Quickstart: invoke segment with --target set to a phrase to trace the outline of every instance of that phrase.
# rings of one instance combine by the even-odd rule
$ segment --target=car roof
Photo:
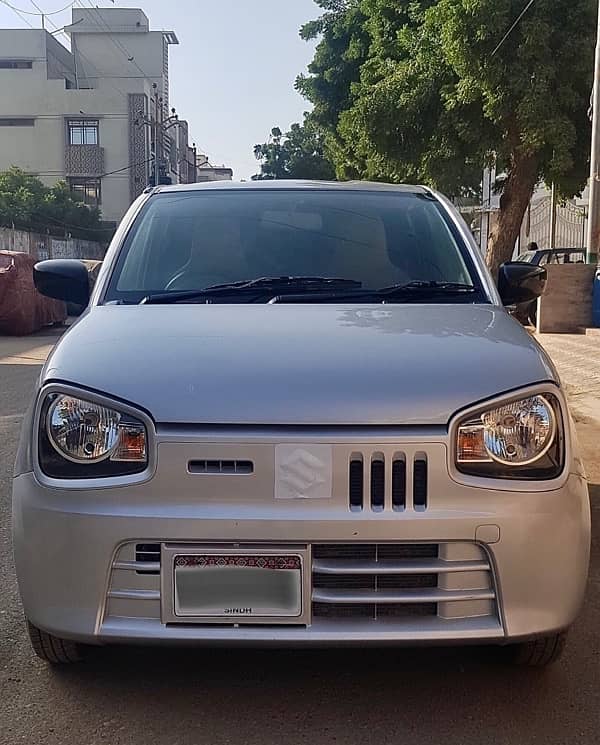
[[[305,190],[391,192],[414,194],[430,195],[433,193],[426,187],[422,186],[362,181],[350,181],[346,182],[326,181],[291,180],[264,180],[260,181],[237,182],[229,181],[218,181],[188,184],[182,184],[156,187],[148,190],[154,193],[217,190]]]
[[[542,249],[538,249],[536,253],[563,253],[572,252],[576,253],[585,252],[586,248],[582,247],[576,248],[578,247],[570,247],[568,248],[557,248],[549,249],[551,248]]]

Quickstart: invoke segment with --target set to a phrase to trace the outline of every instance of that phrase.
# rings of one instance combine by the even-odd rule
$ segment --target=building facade
[[[210,182],[227,180],[232,182],[234,173],[230,167],[223,166],[215,166],[211,164],[205,154],[196,154],[196,182]]]
[[[100,207],[104,221],[119,221],[131,202],[154,180],[154,161],[158,161],[160,183],[188,182],[195,179],[195,154],[188,144],[188,124],[172,116],[169,98],[169,47],[178,43],[174,32],[151,31],[148,19],[140,9],[77,8],[72,9],[72,24],[65,29],[71,38],[71,52],[44,29],[0,29],[0,171],[16,166],[38,177],[49,186],[63,179],[88,205]]]

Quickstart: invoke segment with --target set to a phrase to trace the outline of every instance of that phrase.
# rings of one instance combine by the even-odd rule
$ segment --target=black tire
[[[513,645],[507,649],[510,660],[513,664],[520,666],[542,668],[553,664],[559,661],[564,651],[567,639],[567,631],[558,634],[534,640]]]
[[[27,627],[32,647],[35,654],[43,660],[53,665],[66,665],[83,661],[83,646],[73,641],[58,638],[47,633],[39,629],[27,620]]]

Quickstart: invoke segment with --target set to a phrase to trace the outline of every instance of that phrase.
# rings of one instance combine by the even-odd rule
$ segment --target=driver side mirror
[[[56,259],[39,262],[34,266],[33,273],[34,284],[39,292],[45,296],[82,306],[87,306],[90,298],[90,291],[88,271],[85,265],[81,261],[74,259]]]
[[[498,288],[503,304],[509,306],[533,301],[544,294],[547,281],[547,272],[545,268],[524,262],[507,262],[500,266],[498,281]]]

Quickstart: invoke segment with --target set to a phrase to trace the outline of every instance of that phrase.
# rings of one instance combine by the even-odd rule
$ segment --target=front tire
[[[64,665],[77,663],[83,660],[83,646],[73,641],[58,638],[43,631],[34,626],[31,622],[27,621],[27,627],[32,648],[36,655],[44,661],[53,665]]]
[[[549,666],[559,661],[563,654],[567,639],[567,631],[553,635],[513,645],[507,649],[509,656],[510,662],[516,665],[528,667],[541,668]]]

